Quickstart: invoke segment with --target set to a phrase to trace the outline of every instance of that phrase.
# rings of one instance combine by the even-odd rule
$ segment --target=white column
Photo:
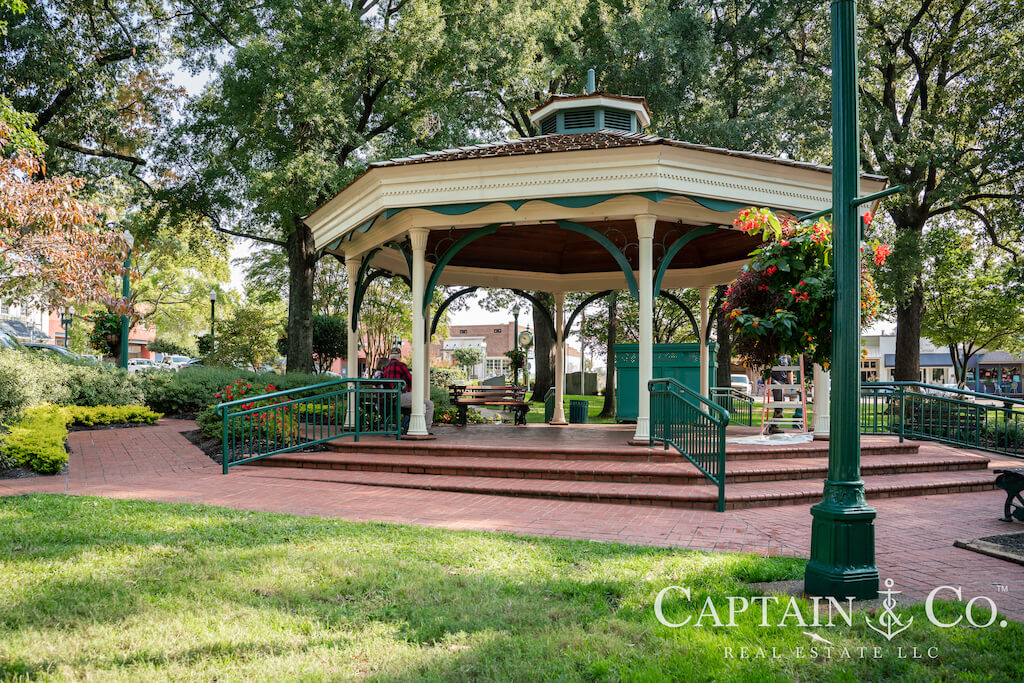
[[[555,406],[552,420],[549,424],[558,425],[563,425],[567,424],[564,413],[565,356],[564,347],[564,312],[565,294],[561,292],[554,293],[555,304],[556,350],[555,387]]]
[[[347,322],[348,326],[347,347],[347,377],[352,378],[358,377],[358,354],[359,334],[358,325],[354,331],[352,325],[357,279],[362,258],[358,256],[346,257],[345,262],[348,281],[348,318]]]
[[[700,303],[700,319],[698,339],[699,341],[700,358],[699,390],[702,397],[709,398],[709,351],[707,333],[709,318],[709,309],[710,287],[704,287],[699,289]]]
[[[830,372],[817,364],[813,364],[813,386],[814,390],[813,413],[813,426],[815,439],[828,438],[830,431]]]
[[[657,217],[648,213],[635,216],[639,246],[639,259],[637,275],[639,299],[639,310],[638,397],[638,412],[636,429],[634,437],[635,441],[648,441],[650,437],[650,396],[648,384],[653,377],[653,239]]]
[[[423,305],[425,289],[425,251],[429,230],[422,228],[416,228],[409,231],[413,254],[412,285],[412,295],[413,319],[412,323],[413,381],[411,400],[411,414],[408,436],[427,436],[428,432],[426,427],[423,401],[426,389],[423,370],[426,362],[425,353],[425,319]]]

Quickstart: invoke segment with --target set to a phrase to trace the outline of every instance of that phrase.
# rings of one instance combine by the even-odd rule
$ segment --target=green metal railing
[[[405,383],[401,380],[352,378],[339,380],[225,402],[216,406],[216,412],[222,417],[222,472],[227,475],[229,467],[274,455],[293,451],[345,436],[354,436],[357,441],[361,435],[393,435],[399,439],[401,435],[401,419],[400,396]]]
[[[860,425],[862,434],[897,434],[902,442],[905,438],[934,441],[1016,457],[1024,457],[1024,401],[916,382],[880,382],[862,384]]]
[[[710,387],[709,391],[712,401],[723,408],[730,416],[730,423],[734,424],[750,426],[754,425],[753,397],[741,391],[731,387]]]
[[[544,397],[544,422],[549,423],[553,419],[555,406],[555,388],[550,386]]]
[[[673,378],[660,378],[649,381],[651,413],[650,433],[651,445],[656,441],[662,442],[666,450],[671,445],[688,460],[718,488],[717,511],[725,511],[725,442],[726,428],[730,420],[729,414],[724,408],[692,391]]]

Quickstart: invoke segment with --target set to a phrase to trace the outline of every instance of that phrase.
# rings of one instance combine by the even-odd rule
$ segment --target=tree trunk
[[[896,309],[897,317],[894,377],[895,381],[920,381],[920,348],[921,330],[924,308],[924,291],[922,281],[918,279],[908,300],[905,305],[897,304]]]
[[[286,372],[311,373],[313,369],[312,344],[313,339],[312,324],[313,287],[317,262],[311,229],[297,215],[293,219],[293,226],[286,243],[289,267],[288,347]]]
[[[731,365],[732,349],[729,318],[723,304],[717,307],[715,321],[718,346],[716,356],[717,365],[716,372],[716,386],[727,388],[731,387]],[[724,297],[724,293],[727,287],[721,284],[718,288],[718,294]]]
[[[547,324],[547,320],[534,303],[533,311],[536,375],[533,393],[529,401],[543,401],[545,393],[554,385],[555,353],[556,340],[551,334]],[[549,304],[549,313],[553,315],[550,304],[552,300],[550,293],[534,292],[535,297]]]
[[[606,361],[607,365],[605,393],[603,406],[599,416],[603,418],[612,418],[616,414],[615,391],[615,347],[618,328],[617,311],[617,302],[618,292],[612,292],[608,298],[608,316]]]

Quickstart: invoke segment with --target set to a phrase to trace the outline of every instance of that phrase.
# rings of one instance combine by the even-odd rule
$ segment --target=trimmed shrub
[[[238,380],[245,380],[257,385],[273,384],[277,390],[286,390],[331,381],[331,376],[292,373],[281,375],[270,373],[255,373],[234,368],[212,367],[189,367],[176,372],[142,373],[141,385],[144,392],[145,402],[152,409],[165,414],[197,413],[222,401],[215,396],[227,386]]]
[[[23,411],[31,406],[45,402],[66,403],[70,396],[65,380],[65,372],[76,367],[47,358],[44,354],[27,353],[4,349],[0,351],[0,423],[7,424],[17,420]]]
[[[466,374],[461,368],[430,367],[430,379],[431,385],[447,392],[449,386],[457,381],[462,381],[466,380]]]
[[[450,394],[447,388],[443,389],[433,385],[429,387],[430,400],[434,403],[435,411],[442,408],[452,407],[451,406]]]
[[[22,418],[9,426],[10,432],[3,437],[3,451],[15,464],[28,466],[40,473],[58,473],[68,461],[68,454],[65,444],[67,433],[68,416],[64,409],[50,404],[45,404],[26,409]]]
[[[69,406],[64,409],[72,424],[86,426],[90,426],[129,423],[144,423],[151,424],[160,418],[163,414],[150,410],[147,406],[137,405],[101,405],[97,406]]]
[[[71,365],[63,364],[64,377],[68,392],[67,400],[60,402],[78,406],[124,406],[141,404],[146,399],[141,385],[141,373],[134,374],[108,365],[93,364]]]

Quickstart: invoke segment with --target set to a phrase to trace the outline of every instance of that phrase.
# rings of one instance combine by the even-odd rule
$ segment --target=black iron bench
[[[492,406],[513,411],[514,425],[525,425],[530,405],[525,399],[525,386],[479,386],[451,385],[449,389],[452,403],[457,408],[457,424],[466,425],[468,408],[474,406]]]
[[[997,469],[993,471],[999,475],[996,480],[996,485],[1008,493],[1004,506],[1004,515],[1002,521],[1010,522],[1014,520],[1024,521],[1024,497],[1022,493],[1024,489],[1024,469]]]

